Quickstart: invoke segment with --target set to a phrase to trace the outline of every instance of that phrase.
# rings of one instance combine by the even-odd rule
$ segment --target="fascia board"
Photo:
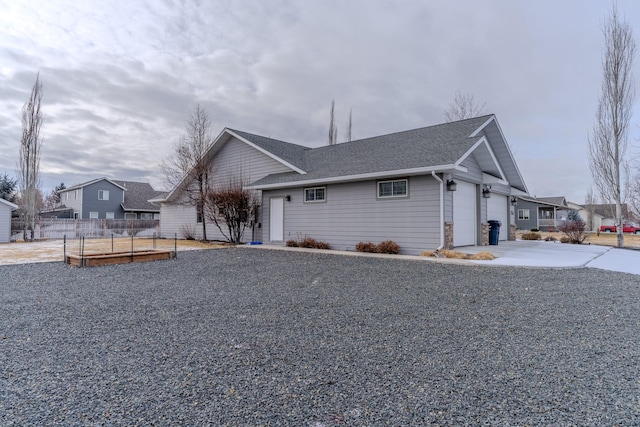
[[[11,208],[11,210],[15,210],[18,209],[19,206],[7,200],[0,198],[0,202],[5,204]]]
[[[473,145],[456,163],[456,166],[460,164],[470,156],[476,149],[482,145],[485,145],[490,155],[493,162],[497,168],[501,179],[507,181],[506,177],[487,139],[483,136],[480,140]]]
[[[467,168],[463,166],[450,164],[431,167],[426,167],[406,169],[352,175],[313,179],[261,185],[247,187],[248,189],[261,190],[295,187],[311,185],[349,182],[385,178],[426,174],[433,172],[449,172],[453,170],[467,172]]]
[[[495,115],[491,115],[491,117],[479,127],[471,134],[470,133],[469,137],[474,137],[478,135],[487,125],[493,121],[495,121]]]

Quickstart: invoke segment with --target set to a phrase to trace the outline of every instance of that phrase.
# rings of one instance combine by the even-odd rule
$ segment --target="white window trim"
[[[378,181],[376,183],[376,195],[378,199],[404,198],[409,198],[409,180],[405,178],[403,179],[398,179]],[[392,193],[393,191],[393,183],[403,181],[404,181],[405,183],[406,193],[401,195],[393,195],[381,196],[380,193],[380,185],[384,183],[392,183]]]
[[[133,220],[133,219],[137,219],[137,214],[134,212],[125,212],[124,217],[124,219]],[[133,215],[133,218],[127,217],[130,216]]]
[[[530,210],[528,209],[518,209],[517,216],[518,216],[518,220],[530,220]],[[525,214],[526,211],[526,216],[525,218]],[[522,218],[521,215],[520,215],[522,212]]]
[[[327,195],[327,191],[326,186],[320,186],[318,187],[312,187],[304,188],[303,191],[303,197],[304,203],[325,203],[326,201]],[[309,190],[313,190],[314,192],[314,200],[307,200],[307,191]],[[323,195],[324,195],[323,199],[317,199],[315,198],[318,189],[322,189],[323,191]]]
[[[114,219],[115,217],[114,212],[106,212],[105,217],[107,219]]]
[[[99,219],[99,212],[95,211],[90,211],[89,214],[89,219]]]
[[[98,190],[98,200],[104,201],[108,201],[109,199],[109,190]],[[102,198],[100,197],[101,195],[102,193]],[[105,197],[106,194],[106,199]]]
[[[153,219],[153,213],[141,213],[140,215],[140,219],[143,220],[149,220]],[[149,218],[145,218],[145,216],[150,216]]]

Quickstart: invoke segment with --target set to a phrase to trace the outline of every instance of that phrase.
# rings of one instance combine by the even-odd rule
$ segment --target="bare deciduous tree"
[[[444,115],[447,122],[449,122],[471,118],[486,114],[486,103],[480,104],[475,100],[473,95],[469,94],[463,94],[456,91],[453,102],[449,104],[449,108],[445,111]]]
[[[19,161],[17,167],[18,184],[24,221],[23,234],[25,241],[34,239],[35,222],[38,212],[38,187],[40,179],[40,164],[42,141],[40,133],[43,121],[41,106],[43,91],[38,73],[29,98],[22,108],[22,134],[20,146]],[[26,231],[30,231],[29,236]]]
[[[330,117],[329,129],[328,136],[328,145],[335,145],[337,142],[337,127],[335,123],[335,100],[332,100],[331,104]]]
[[[585,202],[587,213],[587,218],[586,223],[588,230],[593,231],[597,231],[594,217],[595,211],[595,206],[598,202],[597,198],[592,187],[589,187],[585,196]]]
[[[617,227],[617,245],[622,248],[624,241],[622,226],[623,182],[628,174],[628,161],[626,154],[628,143],[628,130],[635,98],[634,80],[632,70],[636,47],[631,28],[627,22],[621,21],[615,3],[609,16],[603,25],[602,31],[605,37],[605,47],[602,60],[603,80],[596,116],[596,121],[589,136],[589,149],[590,167],[596,188],[603,200],[611,200],[616,204],[615,223]]]
[[[352,139],[352,109],[350,109],[348,122],[346,128],[346,142],[350,142]]]
[[[256,193],[245,188],[246,184],[242,178],[238,177],[231,177],[226,184],[219,185],[212,189],[207,194],[205,204],[205,209],[208,219],[212,221],[218,228],[224,237],[231,243],[241,243],[245,228],[251,224],[260,205],[260,201]]]
[[[197,103],[189,116],[185,129],[185,133],[179,137],[172,154],[163,160],[162,167],[166,180],[170,187],[182,186],[186,198],[181,202],[187,205],[196,207],[198,220],[202,225],[202,238],[207,241],[205,210],[204,206],[209,189],[210,166],[206,155],[213,141],[211,130],[211,121],[206,111]]]

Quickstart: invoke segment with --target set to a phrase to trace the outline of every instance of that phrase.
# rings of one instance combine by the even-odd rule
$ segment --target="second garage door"
[[[497,220],[501,222],[499,237],[499,240],[507,240],[508,234],[508,202],[507,196],[492,194],[490,198],[487,201],[487,220]]]
[[[476,244],[476,225],[477,221],[476,208],[476,185],[460,181],[458,181],[457,189],[453,194],[453,246],[468,246]]]

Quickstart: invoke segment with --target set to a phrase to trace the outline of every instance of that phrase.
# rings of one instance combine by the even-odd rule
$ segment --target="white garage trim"
[[[476,226],[477,228],[477,208],[476,210],[477,198],[476,185],[458,180],[457,190],[453,193],[453,247],[476,245],[477,237]]]

